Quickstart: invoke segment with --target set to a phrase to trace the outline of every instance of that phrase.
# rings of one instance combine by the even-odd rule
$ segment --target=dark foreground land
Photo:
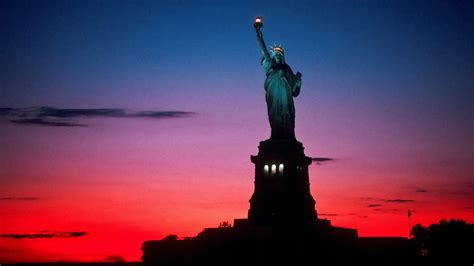
[[[11,263],[3,264],[2,262],[1,266],[55,266],[135,266],[144,265],[140,262],[38,262],[36,263]]]
[[[293,228],[286,232],[280,228],[276,230],[277,234],[266,228],[239,228],[238,224],[234,227],[207,228],[197,236],[193,238],[178,239],[172,235],[157,241],[146,241],[143,245],[143,260],[145,265],[179,266],[190,265],[227,266],[254,265],[263,266],[288,265],[303,266],[330,265],[334,266],[351,265],[369,265],[386,266],[411,265],[432,266],[439,265],[448,266],[474,265],[474,225],[461,220],[443,220],[438,224],[433,224],[428,227],[417,225],[412,228],[412,239],[400,237],[358,237],[349,229],[340,230],[336,227],[327,226],[323,235],[324,227],[311,231],[306,231],[300,228]]]

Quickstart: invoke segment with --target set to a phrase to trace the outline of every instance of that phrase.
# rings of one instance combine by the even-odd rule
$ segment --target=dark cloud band
[[[387,199],[389,200],[385,200],[385,202],[400,203],[404,203],[415,202],[415,200],[407,199]]]
[[[19,240],[24,239],[31,239],[52,238],[72,238],[85,236],[87,233],[83,231],[74,231],[72,232],[42,232],[35,234],[1,234],[0,237],[5,238],[10,238]]]
[[[371,208],[383,206],[380,204],[370,204],[366,206],[370,208]]]
[[[419,193],[424,193],[429,192],[425,189],[417,189],[416,192]]]
[[[333,158],[323,157],[314,157],[310,159],[312,160],[312,161],[319,165],[326,162],[327,162],[335,160]]]
[[[339,214],[333,213],[318,213],[318,216],[327,217],[334,217],[339,216]]]
[[[35,197],[1,197],[0,200],[9,201],[9,200],[14,201],[14,200],[19,201],[32,201],[39,200],[39,198]]]
[[[110,117],[119,118],[136,118],[138,117],[160,119],[165,118],[181,118],[188,117],[195,114],[194,112],[180,111],[140,111],[136,112],[118,108],[91,108],[87,109],[81,108],[74,109],[70,108],[38,107],[28,108],[0,108],[0,116],[4,117],[12,123],[22,125],[37,125],[57,127],[71,127],[86,126],[86,125],[78,122],[79,119],[84,118]]]
[[[385,199],[381,198],[365,197],[361,197],[360,199],[364,201],[376,201],[380,202],[395,203],[408,203],[415,202],[415,200],[409,199]]]

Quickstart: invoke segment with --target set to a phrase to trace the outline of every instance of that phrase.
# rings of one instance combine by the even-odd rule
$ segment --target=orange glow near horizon
[[[231,221],[235,218],[245,218],[248,207],[248,199],[253,191],[250,170],[245,173],[237,172],[224,175],[227,180],[235,180],[228,183],[200,182],[192,182],[187,186],[169,183],[164,186],[149,183],[146,187],[138,183],[121,185],[84,185],[80,187],[71,186],[66,182],[52,188],[40,184],[23,187],[23,194],[35,193],[43,195],[36,200],[5,200],[1,202],[2,233],[34,234],[47,229],[60,232],[77,231],[85,230],[87,235],[75,238],[19,239],[0,238],[0,247],[11,247],[20,253],[0,251],[0,262],[67,261],[107,261],[111,259],[122,259],[128,261],[140,260],[141,252],[140,247],[144,240],[160,239],[169,234],[176,234],[180,237],[194,236],[206,227],[215,227],[222,221]],[[354,196],[347,197],[351,191],[356,192],[358,188],[342,187],[335,190],[330,186],[324,187],[318,186],[318,182],[313,181],[312,193],[316,200],[316,208],[321,219],[330,219],[333,225],[358,229],[360,236],[408,236],[407,209],[412,209],[412,225],[419,223],[426,225],[436,222],[441,219],[462,218],[472,222],[473,218],[472,213],[458,208],[462,201],[440,199],[439,205],[428,208],[423,207],[423,193],[412,199],[417,201],[405,203],[395,202],[388,203],[381,199],[359,199]],[[236,182],[234,176],[241,176],[248,175],[245,182]],[[196,180],[205,180],[206,176],[195,176]],[[313,166],[316,173],[318,168],[327,166]],[[114,176],[119,179],[126,177]],[[373,190],[375,194],[382,195]],[[439,210],[451,210],[445,212]]]

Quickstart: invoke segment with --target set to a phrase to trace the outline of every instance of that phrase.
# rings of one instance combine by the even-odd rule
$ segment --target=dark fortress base
[[[148,265],[314,265],[351,265],[356,261],[368,261],[362,258],[373,258],[380,265],[393,265],[380,263],[378,257],[395,262],[404,257],[405,251],[408,246],[408,240],[401,238],[358,239],[357,230],[332,226],[329,220],[318,218],[315,208],[315,202],[310,192],[308,167],[311,163],[311,158],[305,156],[302,144],[295,140],[276,140],[270,139],[260,143],[258,156],[251,156],[251,160],[255,165],[255,189],[250,201],[248,219],[235,219],[232,227],[207,228],[195,237],[178,240],[174,237],[170,236],[162,240],[145,241],[143,245],[143,262]]]
[[[234,220],[234,227],[207,228],[195,237],[180,240],[170,237],[157,241],[146,241],[143,245],[143,262],[148,265],[315,265],[314,261],[327,260],[335,262],[339,265],[347,264],[354,260],[352,252],[357,247],[357,230],[332,227],[326,219],[319,222],[312,228],[287,227],[275,226],[251,226],[246,219]]]

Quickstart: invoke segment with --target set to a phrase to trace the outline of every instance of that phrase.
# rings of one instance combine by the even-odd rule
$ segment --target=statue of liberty
[[[264,85],[265,90],[268,115],[271,128],[271,139],[285,139],[296,140],[294,131],[295,125],[295,111],[293,97],[299,96],[301,85],[301,72],[294,74],[289,65],[286,64],[284,55],[285,53],[284,48],[280,45],[273,45],[271,48],[272,56],[268,51],[263,38],[263,34],[261,30],[262,24],[261,18],[257,17],[254,24],[256,31],[258,44],[263,56],[261,64],[266,72],[266,79]]]

